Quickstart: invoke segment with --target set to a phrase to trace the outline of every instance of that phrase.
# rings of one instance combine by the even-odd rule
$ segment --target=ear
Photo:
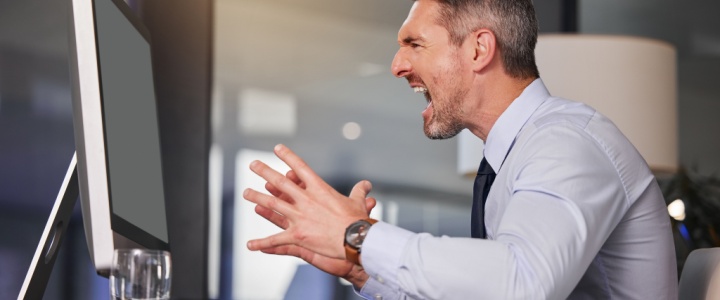
[[[479,29],[472,33],[470,42],[473,47],[473,54],[472,65],[473,71],[478,72],[486,68],[493,60],[497,51],[496,38],[493,32],[488,29]]]

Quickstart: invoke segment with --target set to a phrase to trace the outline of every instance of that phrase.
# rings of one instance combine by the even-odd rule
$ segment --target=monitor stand
[[[73,210],[78,198],[79,192],[78,180],[76,166],[76,155],[74,154],[51,212],[27,273],[21,290],[18,299],[42,299],[56,259],[59,248],[69,223]]]

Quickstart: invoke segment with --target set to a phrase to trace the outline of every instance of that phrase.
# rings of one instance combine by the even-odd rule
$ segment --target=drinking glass
[[[160,250],[136,249],[115,249],[109,280],[111,299],[116,300],[163,300],[170,299],[171,273],[171,258],[169,252]]]

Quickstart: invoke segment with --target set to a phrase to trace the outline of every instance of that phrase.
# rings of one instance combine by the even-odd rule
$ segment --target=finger
[[[278,198],[258,192],[248,187],[243,193],[243,197],[249,201],[277,212],[287,216],[294,213],[294,207],[290,204]]]
[[[369,181],[365,180],[361,180],[363,181],[358,182],[352,189],[349,196],[352,199],[365,199],[372,189],[372,185]]]
[[[281,199],[282,200],[291,204],[295,203],[295,201],[286,194],[283,193],[278,189],[271,184],[270,183],[266,183],[265,185],[265,189],[271,194],[276,197]]]
[[[261,252],[268,254],[280,255],[291,256],[297,257],[304,260],[309,263],[312,263],[312,259],[313,255],[310,251],[304,248],[294,245],[284,245],[282,246],[260,249]]]
[[[305,183],[300,180],[300,177],[297,176],[297,172],[296,174],[295,171],[291,170],[286,173],[285,176],[286,177],[299,186],[300,188],[305,189],[306,187]]]
[[[305,183],[301,181],[299,177],[297,175],[293,170],[291,170],[287,172],[286,177],[294,182],[303,189],[307,188],[306,187]]]
[[[289,225],[287,219],[282,215],[272,210],[262,206],[256,204],[255,212],[262,217],[274,224],[282,229],[287,229],[288,225]]]
[[[287,172],[285,176],[290,180],[299,186],[304,189],[305,187],[301,180],[297,177],[296,173],[292,170],[291,170]],[[266,182],[265,186],[266,190],[272,194],[273,196],[280,197],[282,194],[282,192],[270,183]]]
[[[295,183],[299,185],[302,182],[295,172],[296,171],[290,170],[286,173],[286,177],[291,180]]]
[[[268,182],[266,182],[265,187],[266,190],[272,195],[276,197],[280,197],[282,194],[282,192],[278,189]]]
[[[316,182],[319,178],[320,179],[304,160],[294,153],[294,152],[284,145],[279,144],[274,147],[274,151],[277,157],[287,164],[296,174],[299,179],[307,184],[312,182]]]
[[[367,197],[365,200],[367,212],[368,212],[368,215],[376,205],[377,204],[377,200],[373,197]]]
[[[300,252],[298,247],[294,245],[282,245],[284,246],[279,246],[275,247],[260,249],[260,251],[267,254],[284,255],[299,256]]]
[[[268,166],[264,163],[256,160],[250,164],[250,169],[280,191],[281,192],[296,200],[303,195],[304,190],[296,184],[286,177]]]
[[[265,238],[252,240],[248,241],[247,246],[249,250],[254,251],[269,248],[293,244],[291,233],[284,231],[279,233],[269,236]]]

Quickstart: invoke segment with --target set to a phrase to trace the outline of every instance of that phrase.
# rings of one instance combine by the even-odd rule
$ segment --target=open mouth
[[[409,74],[406,78],[410,86],[416,94],[417,93],[422,94],[425,98],[427,102],[427,106],[423,112],[423,115],[429,114],[432,109],[432,98],[430,95],[428,88],[424,86],[423,81],[417,76],[413,74]]]
[[[414,92],[417,93],[423,94],[425,96],[426,100],[428,103],[429,106],[432,99],[431,98],[429,92],[427,88],[422,86],[412,86]]]
[[[432,98],[427,88],[422,86],[412,86],[412,88],[415,93],[418,93],[423,94],[427,102],[427,105],[425,109],[424,109],[422,113],[423,117],[428,118],[432,113]]]
[[[424,95],[426,99],[428,106],[429,107],[432,101],[432,99],[428,90],[426,87],[418,86],[414,86],[413,89],[415,93],[419,93]]]

